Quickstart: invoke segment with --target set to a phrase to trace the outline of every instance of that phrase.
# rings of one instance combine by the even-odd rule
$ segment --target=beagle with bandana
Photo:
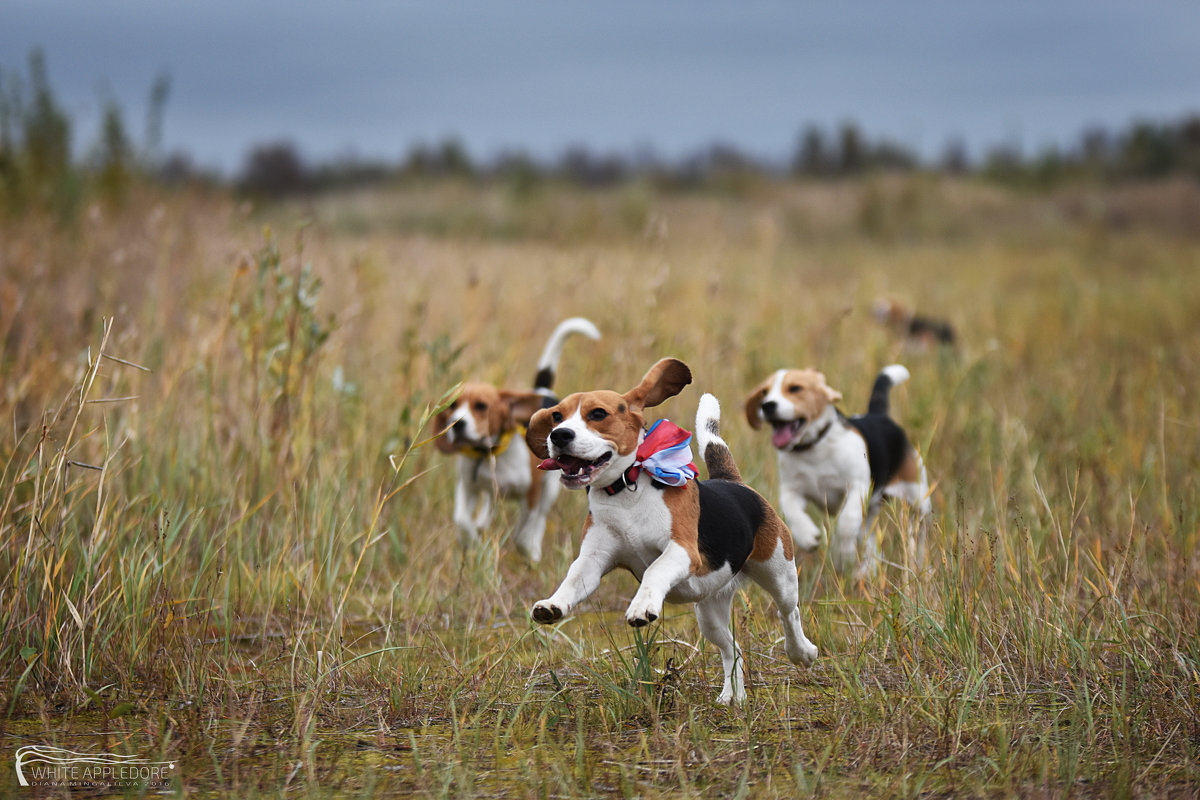
[[[522,511],[512,537],[518,551],[532,562],[540,561],[547,516],[559,492],[559,482],[537,469],[538,460],[532,457],[523,436],[526,423],[537,410],[558,401],[551,390],[566,339],[572,334],[580,334],[594,340],[600,339],[600,333],[592,322],[580,316],[562,321],[550,336],[541,355],[532,391],[513,391],[482,383],[466,383],[451,405],[434,418],[434,429],[442,434],[435,440],[439,451],[456,455],[457,479],[455,493],[454,519],[464,548],[479,542],[479,533],[490,523],[493,512],[493,496],[521,498]]]
[[[578,555],[555,593],[532,607],[533,620],[545,624],[556,622],[574,610],[596,589],[602,577],[617,567],[629,570],[641,584],[625,613],[627,623],[640,628],[661,616],[664,602],[693,603],[700,631],[720,652],[724,679],[718,703],[742,702],[745,695],[740,652],[730,625],[732,597],[747,576],[768,591],[776,603],[784,627],[786,655],[796,664],[811,664],[818,650],[803,634],[791,534],[767,501],[744,483],[727,445],[719,435],[720,406],[711,394],[701,397],[696,422],[699,448],[711,479],[696,481],[688,433],[663,420],[644,431],[644,409],[662,404],[692,381],[689,367],[676,359],[663,359],[652,367],[637,386],[624,393],[604,390],[573,394],[532,416],[526,437],[532,452],[543,458],[542,469],[561,470],[561,484],[571,489],[589,489],[587,514]]]
[[[772,429],[772,443],[778,454],[781,511],[791,528],[797,548],[810,551],[819,544],[820,530],[806,512],[809,504],[827,513],[837,513],[831,552],[836,567],[843,571],[856,562],[860,544],[864,552],[858,571],[861,576],[874,569],[879,558],[878,547],[870,531],[885,497],[899,497],[919,509],[919,540],[912,543],[918,558],[923,557],[924,533],[932,502],[924,463],[901,427],[889,415],[889,390],[910,378],[908,370],[899,364],[885,367],[876,378],[866,414],[846,418],[834,405],[843,395],[827,385],[825,375],[813,369],[778,371],[756,388],[745,401],[745,414],[750,425],[757,430],[766,422]]]

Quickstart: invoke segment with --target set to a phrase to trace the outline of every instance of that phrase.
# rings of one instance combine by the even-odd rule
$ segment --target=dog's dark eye
[[[600,421],[604,419],[608,416],[608,412],[602,408],[596,408],[588,413],[589,420],[596,421]]]
[[[553,422],[557,424],[563,422],[563,415],[557,411],[553,411],[551,417]]]
[[[803,386],[794,384],[788,387],[789,393],[798,393],[803,390]]]
[[[488,407],[486,403],[481,401],[478,401],[473,404],[473,409],[478,412],[482,412],[487,411]]]

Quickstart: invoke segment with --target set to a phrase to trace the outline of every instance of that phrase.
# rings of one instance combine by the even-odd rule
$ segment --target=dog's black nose
[[[466,427],[465,420],[460,418],[452,424],[451,429],[456,433],[460,434],[464,432]]]
[[[556,428],[550,432],[549,438],[554,445],[559,447],[563,447],[570,443],[575,437],[575,431],[565,428]]]
[[[777,402],[772,400],[761,403],[761,410],[764,415],[769,416],[773,414],[777,407]]]

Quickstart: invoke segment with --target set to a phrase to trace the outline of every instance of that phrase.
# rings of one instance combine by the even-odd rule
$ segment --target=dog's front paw
[[[639,600],[636,598],[627,610],[626,615],[626,620],[628,624],[634,627],[642,627],[647,625],[656,620],[659,616],[661,611],[661,607],[655,604]]]
[[[539,623],[544,624],[552,623],[562,619],[564,615],[561,609],[547,600],[543,600],[535,604],[531,613],[534,620]]]

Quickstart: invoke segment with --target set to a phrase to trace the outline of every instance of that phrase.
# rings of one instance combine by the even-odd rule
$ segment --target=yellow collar
[[[524,437],[526,430],[524,426],[519,425],[512,429],[502,434],[496,444],[490,448],[467,445],[462,446],[459,450],[460,454],[471,458],[480,460],[491,457],[497,457],[506,451],[516,434]]]

